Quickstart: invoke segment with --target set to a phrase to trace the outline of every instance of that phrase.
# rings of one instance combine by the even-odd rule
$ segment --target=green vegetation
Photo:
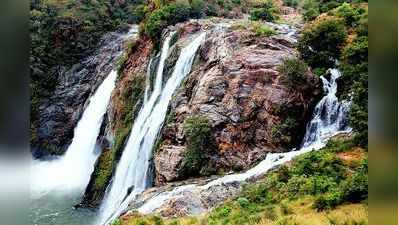
[[[246,22],[242,22],[234,23],[231,27],[231,29],[236,30],[249,30],[254,33],[257,37],[267,37],[272,36],[277,34],[277,31],[269,27],[262,22],[260,21],[244,21]]]
[[[253,22],[252,24],[251,22],[251,27],[252,31],[257,35],[255,36],[262,37],[268,37],[277,34],[277,32],[271,28],[265,25],[260,22]]]
[[[153,39],[160,37],[161,33],[163,29],[170,25],[173,25],[179,22],[182,22],[190,18],[191,13],[198,14],[198,13],[195,9],[195,12],[191,12],[192,8],[189,4],[181,3],[173,3],[171,4],[156,10],[150,15],[145,25],[145,33],[149,35]]]
[[[335,17],[331,17],[321,17],[316,20],[307,26],[304,30],[302,36],[299,41],[298,48],[300,52],[301,56],[311,67],[316,68],[329,68],[333,67],[335,63],[335,59],[339,58],[342,49],[346,43],[347,33],[343,20],[339,18]]]
[[[273,126],[271,132],[273,141],[276,143],[284,143],[282,144],[288,147],[294,147],[296,143],[292,140],[297,140],[293,136],[294,131],[292,130],[295,129],[298,125],[298,124],[296,120],[290,117],[289,117],[285,119],[286,120],[280,122]]]
[[[305,76],[308,70],[308,65],[302,60],[295,58],[287,58],[282,61],[282,64],[278,67],[278,71],[282,74],[286,76],[286,82],[291,86],[298,86],[303,85],[306,81],[306,80]]]
[[[187,119],[184,124],[184,131],[186,138],[187,147],[183,164],[183,173],[187,176],[194,176],[205,171],[201,171],[205,164],[206,155],[213,146],[213,137],[211,133],[211,128],[208,119],[204,117],[200,116],[194,116]]]
[[[310,21],[316,18],[320,14],[319,7],[319,3],[315,0],[305,0],[302,9],[303,7],[303,17],[305,21]]]
[[[112,175],[112,163],[113,153],[108,149],[109,150],[104,150],[102,154],[100,155],[98,164],[99,166],[95,171],[94,175],[95,177],[94,186],[94,190],[97,191],[101,191],[103,187],[105,187],[108,183],[108,182]]]
[[[250,19],[253,20],[262,20],[270,22],[273,22],[279,19],[279,9],[277,8],[272,0],[267,0],[262,2],[261,3],[261,4],[257,6],[251,11],[250,15]]]
[[[283,0],[283,4],[286,6],[287,6],[291,7],[296,8],[298,7],[300,2],[298,1],[300,0]]]
[[[246,184],[240,194],[235,198],[220,205],[204,216],[173,219],[163,221],[158,224],[177,224],[181,225],[190,224],[228,224],[232,225],[259,224],[298,224],[302,225],[313,224],[330,224],[330,220],[337,224],[368,224],[367,212],[368,186],[367,153],[363,149],[357,148],[353,140],[333,140],[324,148],[318,151],[305,154],[296,158],[289,165],[284,165],[270,173],[264,178],[256,183]],[[143,217],[137,214],[122,221],[122,225],[131,225],[138,221],[142,221],[146,224],[154,224],[152,216]]]
[[[39,105],[42,100],[51,96],[60,78],[59,75],[63,69],[67,69],[95,50],[95,48],[103,34],[107,32],[123,28],[127,23],[137,23],[143,18],[143,12],[139,10],[144,8],[144,2],[140,0],[127,0],[120,4],[113,4],[109,1],[87,1],[65,0],[61,1],[53,0],[31,0],[30,21],[30,36],[31,40],[30,57],[30,63],[31,81],[30,85],[31,95],[31,117],[32,143],[34,143],[36,123],[38,119],[38,109]]]

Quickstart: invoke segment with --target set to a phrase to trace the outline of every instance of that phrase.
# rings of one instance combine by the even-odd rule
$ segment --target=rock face
[[[89,98],[113,68],[116,61],[123,51],[123,45],[125,40],[136,33],[129,33],[129,36],[124,33],[108,33],[98,46],[102,46],[90,56],[82,62],[73,66],[70,70],[58,75],[61,79],[52,97],[43,103],[39,109],[39,125],[36,130],[37,136],[32,144],[32,152],[34,156],[38,158],[53,154],[58,155],[63,154],[73,138],[73,131],[84,110]]]
[[[191,73],[185,84],[178,91],[171,102],[169,118],[160,134],[161,138],[160,144],[154,156],[156,179],[157,184],[178,180],[187,178],[181,172],[181,168],[186,152],[186,140],[184,132],[184,121],[191,116],[196,115],[205,117],[209,120],[216,145],[206,157],[208,161],[205,167],[210,167],[213,174],[225,171],[247,169],[260,160],[264,159],[268,152],[282,152],[299,145],[305,131],[305,126],[311,115],[312,110],[320,93],[319,80],[308,70],[305,76],[308,82],[300,87],[293,87],[288,85],[284,74],[279,73],[278,68],[283,59],[296,57],[297,53],[294,48],[297,36],[296,30],[286,25],[267,24],[279,33],[270,37],[258,37],[250,28],[250,24],[243,26],[236,25],[244,22],[237,20],[222,20],[218,21],[200,20],[177,25],[174,29],[179,30],[180,41],[184,41],[184,36],[191,35],[200,31],[206,31],[207,35],[206,41],[200,50]]]
[[[114,91],[113,91],[110,104],[108,108],[106,116],[103,123],[103,128],[100,135],[100,140],[102,149],[100,157],[95,166],[94,171],[91,177],[82,200],[79,206],[84,207],[97,208],[100,204],[104,196],[107,187],[112,177],[117,164],[119,160],[134,120],[141,106],[145,88],[145,76],[147,72],[149,60],[153,45],[149,40],[140,38],[135,41],[131,48],[128,56],[123,68],[121,68],[119,78]]]

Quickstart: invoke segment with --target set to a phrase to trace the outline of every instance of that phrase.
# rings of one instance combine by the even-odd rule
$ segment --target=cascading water
[[[126,209],[131,199],[146,189],[148,185],[148,173],[152,151],[157,136],[166,116],[168,105],[174,92],[189,73],[197,50],[205,38],[205,33],[201,34],[193,40],[190,44],[183,48],[175,66],[173,73],[162,88],[163,71],[164,63],[168,54],[169,48],[169,43],[173,33],[171,33],[165,40],[163,47],[152,94],[142,108],[135,121],[129,138],[126,146],[117,168],[110,189],[105,198],[100,213],[100,224],[106,224],[110,222]]]
[[[56,159],[49,161],[32,160],[31,165],[31,198],[33,201],[31,207],[33,224],[44,224],[48,225],[53,223],[59,225],[65,222],[69,225],[76,223],[80,219],[72,218],[74,213],[70,210],[83,193],[88,183],[96,161],[99,154],[95,151],[97,138],[99,134],[104,115],[107,109],[113,89],[114,89],[117,76],[117,72],[114,68],[104,80],[89,100],[88,106],[84,111],[80,120],[75,128],[73,140],[64,155]],[[135,25],[128,33],[122,36],[118,43],[110,43],[121,45],[126,39],[131,37],[137,33],[137,28]],[[98,67],[107,66],[113,66],[117,57],[107,62],[112,65],[106,65],[103,63]],[[121,50],[116,56],[122,54]],[[108,49],[109,45],[103,47]]]
[[[329,70],[330,76],[330,81],[323,77],[321,77],[326,94],[316,106],[312,118],[307,127],[306,133],[300,150],[283,153],[276,153],[268,154],[266,158],[256,166],[244,173],[228,175],[212,181],[207,184],[202,186],[192,185],[186,185],[178,187],[171,191],[162,193],[150,199],[138,209],[139,212],[144,214],[152,212],[161,206],[170,199],[182,197],[184,192],[194,192],[199,196],[201,191],[203,191],[213,186],[235,182],[240,182],[255,177],[260,176],[276,166],[280,165],[291,160],[295,157],[299,155],[313,150],[317,150],[325,146],[328,139],[336,134],[341,133],[351,132],[351,128],[347,126],[346,118],[349,110],[350,103],[346,101],[339,102],[336,96],[337,88],[337,84],[336,79],[342,74],[336,69]]]
[[[65,155],[57,160],[49,161],[34,161],[32,167],[32,183],[33,198],[55,189],[59,191],[74,190],[78,189],[83,190],[85,187],[93,170],[94,163],[98,155],[94,150],[97,138],[100,131],[100,127],[109,102],[111,93],[114,88],[117,75],[117,71],[113,71],[104,81],[92,97],[89,104],[75,130],[75,134],[71,144],[68,149]]]

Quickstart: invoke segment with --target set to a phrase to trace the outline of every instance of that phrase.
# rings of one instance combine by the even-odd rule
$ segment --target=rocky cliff
[[[192,71],[185,83],[175,94],[170,106],[168,118],[160,135],[160,140],[154,154],[154,159],[157,184],[184,179],[188,176],[184,171],[184,164],[188,163],[185,159],[188,151],[184,125],[187,119],[193,117],[203,117],[207,119],[211,130],[211,137],[207,142],[214,142],[203,152],[206,162],[202,164],[198,175],[205,175],[217,173],[223,173],[233,170],[237,171],[247,169],[260,160],[264,159],[268,152],[282,152],[298,145],[304,135],[306,123],[311,115],[312,109],[319,93],[319,81],[308,69],[305,75],[306,84],[300,87],[288,85],[285,76],[278,71],[278,67],[284,58],[295,58],[297,53],[294,49],[297,35],[295,28],[286,25],[266,24],[275,30],[276,34],[268,36],[256,34],[250,26],[257,26],[243,20],[222,20],[217,21],[205,20],[193,21],[175,26],[171,29],[179,31],[179,42],[184,43],[184,37],[200,32],[207,32],[207,38],[200,50]]]
[[[164,31],[164,37],[168,33],[175,31],[164,69],[164,82],[170,76],[182,47],[200,33],[206,32],[206,39],[197,54],[191,73],[174,95],[169,108],[167,117],[153,151],[154,176],[155,184],[159,186],[167,182],[182,180],[192,177],[204,176],[248,169],[261,160],[270,152],[282,152],[299,145],[305,131],[305,127],[320,93],[319,81],[307,67],[304,73],[305,81],[302,86],[293,86],[286,81],[286,75],[279,72],[279,67],[285,58],[294,58],[298,55],[295,49],[297,34],[295,26],[253,23],[246,20],[214,19],[205,20],[194,20],[176,25]],[[94,207],[98,206],[109,183],[137,113],[143,101],[146,83],[152,85],[159,58],[150,39],[141,38],[133,44],[120,72],[120,76],[109,107],[102,137],[103,150],[84,197],[83,205]],[[206,130],[207,134],[193,133],[187,138],[187,120],[192,122],[191,129],[202,131]],[[192,153],[192,144],[195,140],[190,139],[202,139],[199,149]],[[270,30],[267,34],[257,30],[266,28]]]

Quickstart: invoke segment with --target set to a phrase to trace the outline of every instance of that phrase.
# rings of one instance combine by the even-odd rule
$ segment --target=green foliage
[[[367,163],[366,161],[366,165],[363,165],[361,170],[357,171],[345,181],[343,182],[342,187],[342,192],[343,198],[345,201],[352,202],[360,202],[368,199],[368,180],[367,167]]]
[[[120,219],[117,219],[113,221],[112,224],[113,225],[122,225]]]
[[[154,11],[149,17],[145,25],[145,31],[152,39],[159,38],[164,28],[170,25],[173,25],[179,22],[182,22],[190,18],[191,14],[191,6],[187,4],[183,3],[173,3]]]
[[[344,18],[346,25],[354,27],[356,25],[360,18],[360,15],[363,13],[362,8],[360,8],[352,7],[352,5],[347,3],[343,3],[343,4],[336,8],[335,11],[335,15],[339,17]]]
[[[187,119],[184,124],[184,131],[186,139],[187,147],[183,164],[183,173],[188,176],[193,176],[198,174],[204,165],[206,157],[207,152],[213,147],[213,137],[211,133],[211,128],[208,119],[202,116],[194,116]]]
[[[276,31],[261,23],[257,22],[253,22],[252,24],[251,22],[251,28],[253,32],[254,32],[256,36],[261,37],[268,37],[277,34],[277,32]]]
[[[94,190],[97,191],[102,191],[106,186],[111,178],[113,169],[113,155],[111,151],[110,150],[106,150],[100,155],[99,160],[98,167],[95,168],[94,175],[95,179],[94,180]]]
[[[351,43],[345,47],[341,57],[342,61],[341,69],[343,75],[342,79],[346,87],[346,92],[353,93],[352,98],[351,111],[350,109],[349,121],[352,128],[358,133],[357,140],[360,145],[366,147],[368,138],[368,36],[359,36]]]
[[[253,9],[250,14],[250,19],[253,20],[262,20],[270,22],[273,22],[279,18],[279,9],[277,8],[272,0],[269,0],[265,1],[259,6]]]
[[[341,204],[342,200],[342,196],[340,192],[341,191],[337,189],[335,190],[330,192],[323,195],[318,196],[315,200],[313,207],[319,211],[325,210],[328,209],[332,209],[336,207],[337,205]]]
[[[295,143],[291,142],[293,141],[292,134],[293,136],[293,129],[297,127],[298,124],[296,120],[290,117],[289,117],[282,121],[281,122],[276,124],[272,127],[271,134],[275,142],[280,142],[285,144],[289,146],[291,146]]]
[[[306,81],[306,80],[305,76],[308,69],[308,65],[303,61],[299,59],[295,58],[287,58],[283,59],[282,64],[278,67],[278,71],[282,74],[285,75],[287,83],[291,86],[296,86],[303,85]]]
[[[339,58],[342,49],[346,41],[347,35],[346,29],[344,25],[344,21],[338,18],[334,17],[322,17],[311,23],[303,32],[302,36],[299,41],[298,48],[300,52],[302,58],[312,67],[317,68],[315,67],[328,68],[333,67],[335,62],[334,60]]]
[[[283,4],[286,6],[293,7],[293,8],[297,8],[299,4],[299,0],[283,0]]]
[[[61,68],[67,69],[84,58],[84,57],[93,52],[101,37],[107,32],[122,28],[128,23],[139,22],[140,18],[130,18],[129,16],[135,13],[130,11],[135,9],[143,3],[139,0],[126,0],[124,4],[117,6],[110,4],[106,1],[84,1],[64,0],[62,1],[31,1],[30,22],[30,37],[31,41],[30,56],[31,86],[30,84],[32,105],[31,106],[31,114],[32,142],[34,142],[35,124],[38,119],[38,108],[42,100],[51,96],[58,82]]]
[[[314,19],[320,14],[319,7],[319,3],[315,0],[305,0],[303,6],[303,17],[305,21],[310,21]]]

